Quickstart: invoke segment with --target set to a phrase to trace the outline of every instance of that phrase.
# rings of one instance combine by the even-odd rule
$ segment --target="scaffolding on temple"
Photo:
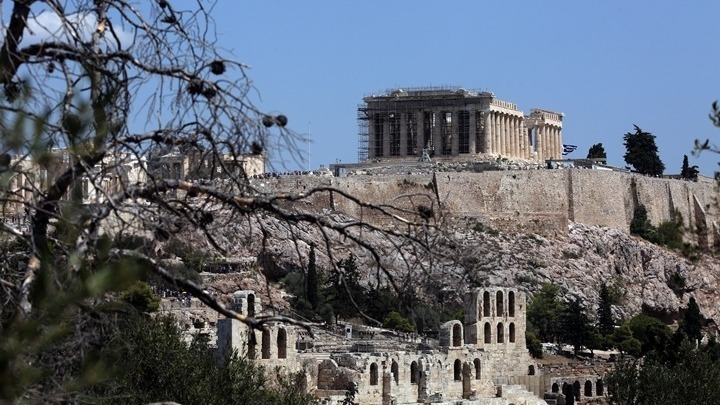
[[[461,87],[443,86],[439,87],[426,87],[390,89],[379,95],[365,95],[363,104],[358,105],[357,115],[358,123],[358,162],[367,161],[371,156],[406,157],[415,156],[420,157],[424,151],[432,155],[436,153],[451,155],[451,144],[452,119],[448,112],[443,121],[437,123],[434,114],[426,112],[417,117],[416,112],[443,105],[446,99],[473,96],[493,97],[493,94],[486,91],[468,90]],[[464,114],[460,119],[460,130],[469,134],[469,118]],[[443,134],[439,139],[441,145],[435,145],[436,130]],[[465,153],[469,152],[469,144],[463,143],[460,148]],[[380,135],[371,137],[371,133]],[[419,140],[420,133],[423,139]]]
[[[369,144],[368,146],[369,138],[369,131],[368,127],[369,123],[369,117],[367,113],[367,109],[365,104],[359,104],[357,109],[358,131],[358,162],[362,162],[368,159]]]

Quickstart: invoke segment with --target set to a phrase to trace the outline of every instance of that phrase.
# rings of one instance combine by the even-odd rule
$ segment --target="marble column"
[[[558,126],[557,131],[558,139],[558,143],[560,151],[561,154],[564,148],[562,138],[562,128]]]
[[[488,124],[490,131],[489,143],[490,143],[489,153],[493,154],[497,154],[498,144],[498,138],[497,117],[496,112],[492,111],[488,113],[490,119]]]
[[[519,155],[518,140],[519,142],[517,123],[517,117],[513,116],[512,118],[511,116],[511,132],[512,156],[516,159]]]
[[[477,111],[475,106],[471,106],[468,113],[469,115],[468,125],[469,127],[468,133],[469,141],[469,154],[476,154],[476,143],[477,133],[476,126],[477,124],[476,119]]]
[[[556,141],[556,149],[558,156],[558,158],[562,158],[562,154],[563,148],[561,136],[559,127],[555,127]]]
[[[506,125],[505,130],[505,156],[512,156],[512,116],[505,114],[505,121]]]
[[[506,115],[506,138],[505,155],[508,156],[512,156],[512,119],[513,117],[509,115]]]
[[[387,157],[390,156],[390,122],[389,118],[386,118],[383,122],[383,157]]]
[[[375,157],[375,144],[376,140],[375,125],[375,117],[371,116],[368,120],[368,159],[371,159]]]
[[[497,111],[493,111],[493,154],[496,155],[500,152],[500,114],[497,113]]]
[[[456,157],[459,153],[459,111],[453,110],[451,113],[451,144],[451,155]]]
[[[482,149],[483,147],[483,153],[487,154],[491,153],[491,111],[486,111],[481,113],[485,114],[484,115],[484,127],[483,129],[484,133]]]
[[[443,154],[442,145],[443,147],[442,140],[442,136],[441,125],[443,125],[443,121],[444,117],[441,111],[434,111],[433,114],[434,114],[433,137],[435,156],[440,156]]]
[[[409,134],[408,131],[407,119],[408,115],[407,113],[396,113],[396,115],[400,120],[400,124],[399,128],[400,132],[400,147],[399,149],[401,158],[408,155],[407,143]]]
[[[518,123],[519,129],[518,127],[519,144],[520,148],[519,155],[521,158],[525,158],[526,153],[527,149],[526,142],[526,132],[523,120],[520,116],[518,119]]]
[[[556,139],[553,127],[549,126],[547,130],[550,136],[551,141],[548,145],[549,150],[547,151],[546,158],[549,159],[555,159],[556,157],[555,149],[556,143]]]
[[[535,128],[536,134],[536,142],[537,160],[541,162],[544,160],[544,155],[543,151],[544,145],[544,128],[538,127]]]
[[[528,139],[529,147],[528,158],[530,158],[535,159],[537,155],[537,142],[536,133],[535,129],[531,126],[528,130]]]
[[[417,146],[418,156],[422,157],[422,152],[425,147],[423,143],[424,135],[424,117],[423,110],[415,113],[417,140],[416,138]]]
[[[500,148],[499,153],[504,156],[507,154],[506,150],[507,144],[506,146],[507,138],[507,118],[505,114],[501,112],[500,117]]]
[[[560,141],[560,132],[556,126],[554,129],[553,127],[553,132],[555,132],[555,155],[558,159],[562,159],[562,145]]]

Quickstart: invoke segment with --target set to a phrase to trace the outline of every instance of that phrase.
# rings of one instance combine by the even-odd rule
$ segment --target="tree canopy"
[[[686,180],[697,181],[699,173],[699,170],[697,165],[690,166],[688,160],[688,156],[684,155],[682,164],[681,169],[681,177]]]
[[[344,248],[363,252],[389,287],[399,292],[398,279],[388,271],[388,258],[401,257],[408,273],[424,267],[419,256],[430,253],[435,223],[419,216],[416,210],[375,205],[340,190],[319,186],[296,193],[260,189],[250,174],[263,172],[272,155],[301,160],[304,138],[290,129],[286,115],[261,111],[249,96],[255,90],[244,65],[219,48],[211,9],[204,1],[129,2],[118,0],[80,0],[72,2],[16,0],[11,3],[0,50],[0,84],[4,91],[0,106],[0,204],[3,215],[0,228],[0,401],[44,402],[49,397],[58,402],[72,402],[70,386],[78,376],[68,364],[81,358],[89,370],[96,362],[82,356],[114,330],[105,304],[123,293],[127,301],[151,309],[155,304],[141,285],[129,290],[139,280],[160,279],[224,315],[260,329],[267,322],[286,322],[309,328],[310,324],[283,316],[248,317],[235,312],[205,290],[190,273],[201,269],[182,269],[158,251],[124,243],[131,238],[165,246],[180,238],[202,253],[184,252],[185,266],[202,266],[207,259],[228,257],[243,249],[258,256],[270,250],[267,221],[290,235],[317,234],[331,265],[337,263],[331,246],[341,241]],[[342,198],[376,223],[323,213],[310,202],[311,198]],[[45,355],[53,347],[65,355]],[[368,233],[375,235],[380,242],[367,242]],[[429,196],[421,205],[434,207]],[[56,368],[38,367],[44,361]]]
[[[658,154],[658,149],[655,143],[655,136],[648,132],[643,131],[640,127],[634,125],[635,132],[628,132],[623,137],[626,150],[624,157],[625,162],[633,167],[634,170],[642,174],[657,176],[661,176],[663,174],[665,167]]]
[[[560,335],[560,323],[561,317],[564,307],[563,303],[559,298],[560,287],[549,283],[546,283],[541,286],[541,290],[534,294],[528,303],[526,315],[530,330],[543,342],[553,342]]]
[[[685,312],[681,323],[680,328],[693,342],[701,340],[702,336],[702,329],[704,322],[704,318],[701,313],[698,305],[694,297],[690,297],[687,308]]]
[[[599,332],[604,336],[610,336],[614,330],[614,320],[612,314],[612,309],[610,293],[609,289],[606,283],[603,282],[600,289],[597,316],[597,321]]]
[[[593,145],[592,145],[589,150],[587,155],[587,159],[607,159],[607,156],[604,148],[602,143],[598,143]]]
[[[580,300],[576,298],[565,305],[560,317],[560,327],[559,334],[562,340],[572,345],[575,355],[577,355],[581,347],[589,344],[591,336],[591,328],[590,321]]]

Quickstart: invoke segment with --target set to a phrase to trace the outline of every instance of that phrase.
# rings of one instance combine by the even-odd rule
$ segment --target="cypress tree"
[[[694,342],[699,341],[702,337],[701,331],[704,318],[701,313],[698,305],[694,297],[691,297],[689,301],[688,306],[682,321],[681,328],[690,339]]]
[[[626,152],[624,156],[626,163],[630,164],[638,173],[656,176],[661,176],[665,168],[658,154],[658,150],[655,141],[655,136],[648,132],[643,131],[636,125],[634,125],[635,133],[629,132],[624,135],[624,144],[626,148]]]
[[[610,292],[605,283],[602,283],[600,292],[597,316],[598,314],[598,325],[600,331],[603,336],[610,336],[614,330],[614,322],[612,316],[610,297]]]
[[[318,284],[318,277],[316,264],[315,243],[311,243],[309,256],[306,283],[306,297],[311,306],[313,310],[317,309],[319,303]]]

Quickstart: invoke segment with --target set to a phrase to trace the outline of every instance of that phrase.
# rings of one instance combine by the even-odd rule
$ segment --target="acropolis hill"
[[[696,243],[702,250],[714,252],[718,233],[717,190],[713,181],[706,179],[696,183],[672,179],[657,179],[610,168],[599,162],[586,162],[583,169],[562,160],[565,150],[562,130],[564,114],[534,107],[527,116],[515,103],[499,100],[492,92],[467,90],[462,88],[389,89],[385,93],[365,97],[358,111],[359,135],[358,164],[334,165],[335,180],[320,180],[367,201],[397,204],[412,210],[418,205],[439,206],[444,214],[458,221],[473,220],[500,230],[547,234],[565,234],[568,221],[628,231],[636,207],[641,204],[646,207],[650,221],[656,225],[679,213],[687,230],[686,241]],[[317,201],[317,205],[354,215],[360,214],[338,197],[330,201]],[[284,184],[281,179],[277,187],[301,190],[311,188],[316,180],[303,178]],[[419,194],[428,195],[429,202],[419,203]],[[437,182],[437,189],[427,187],[431,180]],[[398,197],[409,194],[416,195],[413,199]]]

